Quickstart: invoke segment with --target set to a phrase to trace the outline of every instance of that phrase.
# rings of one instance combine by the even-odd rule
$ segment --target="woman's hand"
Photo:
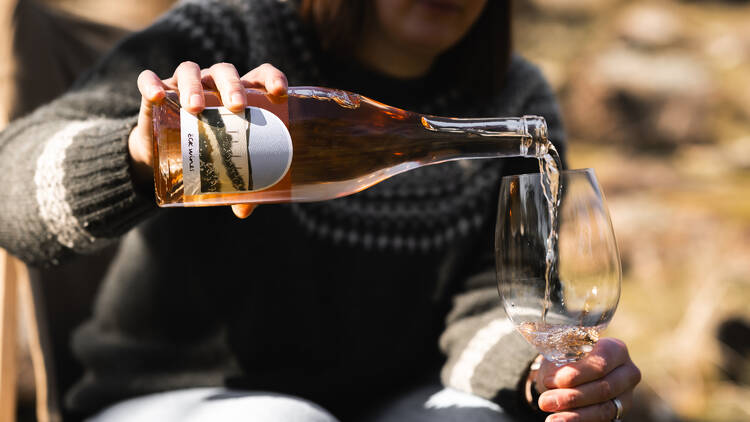
[[[632,361],[624,343],[617,339],[602,338],[586,357],[574,363],[558,367],[544,359],[536,377],[536,388],[542,393],[538,402],[539,408],[546,412],[556,412],[547,418],[547,422],[569,421],[584,422],[609,422],[616,418],[617,409],[612,399],[617,398],[622,404],[625,414],[631,408],[634,389],[641,379],[641,372]]]
[[[153,132],[152,124],[153,106],[164,99],[166,90],[174,90],[178,92],[181,106],[189,112],[194,114],[202,111],[205,106],[203,93],[204,89],[217,90],[220,94],[223,105],[232,111],[237,112],[244,109],[246,99],[244,89],[249,88],[265,89],[270,94],[279,96],[286,94],[288,85],[285,75],[270,64],[263,64],[240,77],[235,67],[228,63],[218,63],[207,69],[201,69],[195,62],[183,62],[176,69],[172,77],[162,80],[152,71],[146,69],[138,76],[138,87],[142,97],[138,123],[130,135],[128,146],[133,165],[135,182],[144,184],[151,183],[153,175]],[[244,218],[250,215],[255,205],[242,204],[231,207],[237,217]]]

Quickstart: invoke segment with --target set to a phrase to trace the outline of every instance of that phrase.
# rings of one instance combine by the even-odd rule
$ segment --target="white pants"
[[[300,398],[272,393],[229,390],[222,388],[196,388],[161,393],[130,399],[116,404],[93,416],[87,422],[245,422],[339,422],[336,418],[320,406]],[[511,422],[512,420],[497,404],[469,394],[436,386],[428,386],[414,391],[374,411],[365,420],[373,422],[459,421],[464,422]]]

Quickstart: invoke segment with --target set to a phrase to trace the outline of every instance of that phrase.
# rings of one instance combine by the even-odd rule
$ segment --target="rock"
[[[696,143],[709,141],[711,137],[707,116],[711,106],[709,100],[714,92],[714,87],[707,71],[699,61],[684,53],[651,54],[629,48],[617,47],[584,62],[584,67],[573,82],[565,101],[570,132],[579,136],[631,145],[636,148],[671,148],[682,143]]]
[[[600,79],[614,88],[629,92],[633,95],[640,97],[704,96],[711,90],[709,76],[699,61],[688,55],[679,53],[645,54],[629,49],[618,48],[604,53],[596,59],[594,65]]]
[[[734,382],[740,384],[750,385],[750,321],[737,317],[727,319],[720,324],[717,331],[717,338],[721,346],[722,368],[727,377]]]
[[[726,33],[728,34],[722,34],[709,40],[706,43],[704,49],[706,53],[711,59],[713,63],[725,70],[731,70],[747,62],[748,56],[748,49],[750,49],[750,37],[746,40],[736,34]]]
[[[681,22],[675,14],[661,6],[649,4],[638,4],[625,10],[619,20],[618,25],[621,37],[634,45],[649,48],[662,48],[676,44],[681,39],[683,28]]]
[[[744,136],[730,143],[723,148],[724,156],[724,160],[735,168],[746,170],[750,170],[750,136]]]
[[[683,420],[672,408],[651,386],[644,382],[639,385],[634,392],[632,407],[624,419],[626,421],[649,422],[681,422]]]

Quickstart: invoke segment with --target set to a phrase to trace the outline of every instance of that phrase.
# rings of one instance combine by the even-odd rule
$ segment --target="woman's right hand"
[[[234,65],[227,63],[219,63],[202,70],[196,63],[185,61],[177,67],[172,77],[162,80],[152,70],[144,70],[138,77],[138,87],[142,97],[138,123],[129,136],[128,147],[136,183],[145,185],[153,182],[153,128],[152,123],[153,107],[165,98],[166,90],[173,90],[178,92],[181,106],[189,112],[195,114],[201,112],[205,106],[203,91],[207,89],[218,91],[224,106],[235,112],[243,110],[246,106],[244,89],[249,88],[263,89],[273,95],[283,95],[287,93],[288,83],[284,74],[272,65],[266,63],[248,72],[241,78]],[[237,218],[247,218],[256,205],[240,204],[231,207]]]
[[[611,338],[602,338],[596,344],[591,352],[578,361],[559,367],[546,360],[542,361],[541,366],[536,375],[536,384],[537,392],[541,393],[537,405],[543,412],[556,412],[548,417],[546,421],[607,422],[614,420],[621,411],[627,413],[632,407],[634,389],[641,379],[641,372],[632,360],[624,342]],[[615,398],[620,405],[615,404]]]

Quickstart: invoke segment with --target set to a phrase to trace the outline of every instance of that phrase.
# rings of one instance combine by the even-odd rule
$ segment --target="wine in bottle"
[[[547,139],[547,128],[543,117],[531,116],[507,118],[461,119],[423,115],[388,106],[360,95],[344,91],[317,87],[289,87],[287,96],[277,97],[251,88],[246,91],[247,106],[243,112],[233,113],[222,106],[218,92],[205,91],[206,109],[198,115],[191,114],[180,107],[177,93],[170,91],[163,102],[154,108],[154,164],[156,199],[162,207],[221,205],[243,203],[266,203],[320,201],[356,193],[396,174],[422,166],[460,159],[507,157],[544,158],[554,149]]]

